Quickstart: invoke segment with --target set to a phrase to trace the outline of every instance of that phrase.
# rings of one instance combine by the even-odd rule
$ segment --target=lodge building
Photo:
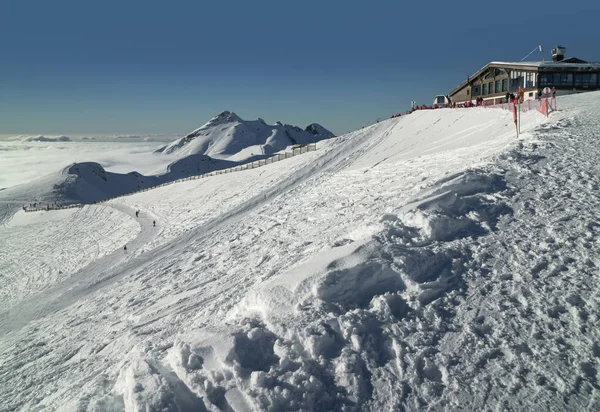
[[[564,58],[566,49],[560,45],[552,50],[552,61],[532,62],[490,62],[451,92],[449,97],[453,103],[459,104],[483,98],[485,104],[496,104],[504,101],[507,92],[517,94],[520,88],[525,90],[525,99],[535,99],[545,87],[555,88],[557,95],[575,93],[594,90],[600,90],[600,63],[590,63],[577,58]]]

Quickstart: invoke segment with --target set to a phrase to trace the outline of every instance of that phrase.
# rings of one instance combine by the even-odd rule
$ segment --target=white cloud
[[[42,136],[36,136],[31,140],[26,140],[33,136],[15,136],[6,138],[0,139],[0,188],[5,188],[28,182],[35,178],[55,172],[75,162],[95,161],[99,163],[106,169],[113,172],[124,173],[135,171],[145,174],[155,172],[159,169],[164,169],[173,159],[168,156],[152,154],[160,145],[160,140],[146,141],[144,137],[133,138],[129,136],[123,136],[119,138],[115,136],[82,136],[70,141],[34,139]]]

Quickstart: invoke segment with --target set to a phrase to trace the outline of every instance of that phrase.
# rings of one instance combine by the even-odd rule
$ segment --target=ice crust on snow
[[[35,296],[19,296],[0,315],[1,404],[11,409],[138,410],[343,410],[579,410],[600,408],[596,397],[600,349],[597,329],[600,204],[598,93],[559,98],[562,109],[546,118],[535,112],[522,114],[523,138],[515,140],[511,113],[492,109],[459,109],[416,112],[323,142],[319,150],[259,169],[173,185],[87,208],[89,219],[44,216],[64,232],[94,230],[97,219],[112,221],[115,235],[123,236],[130,228],[119,229],[119,216],[140,208],[144,217],[131,256],[112,255],[114,244],[98,246],[103,255],[65,279],[50,278]],[[8,229],[15,231],[44,224],[16,215]],[[14,247],[3,267],[17,267],[23,252]],[[42,231],[48,242],[64,243],[49,230]],[[162,226],[154,231],[147,222],[157,216]]]

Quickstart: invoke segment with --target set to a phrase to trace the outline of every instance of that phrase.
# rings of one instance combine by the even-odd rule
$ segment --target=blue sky
[[[303,126],[316,121],[339,134],[407,109],[413,99],[429,105],[435,94],[446,93],[491,60],[519,60],[541,43],[547,60],[551,48],[557,44],[567,46],[567,56],[600,61],[599,2],[481,2],[477,3],[374,1],[195,1],[119,1],[5,0],[0,3],[0,134],[168,133],[187,133],[223,110],[232,110],[245,119],[263,118],[269,122],[279,121]],[[539,52],[530,59],[541,59]]]

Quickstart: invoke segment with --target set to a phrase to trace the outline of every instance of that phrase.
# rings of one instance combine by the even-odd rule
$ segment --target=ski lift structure
[[[450,107],[451,103],[451,102],[450,98],[446,95],[436,95],[433,100],[433,107],[443,108],[448,107]]]

